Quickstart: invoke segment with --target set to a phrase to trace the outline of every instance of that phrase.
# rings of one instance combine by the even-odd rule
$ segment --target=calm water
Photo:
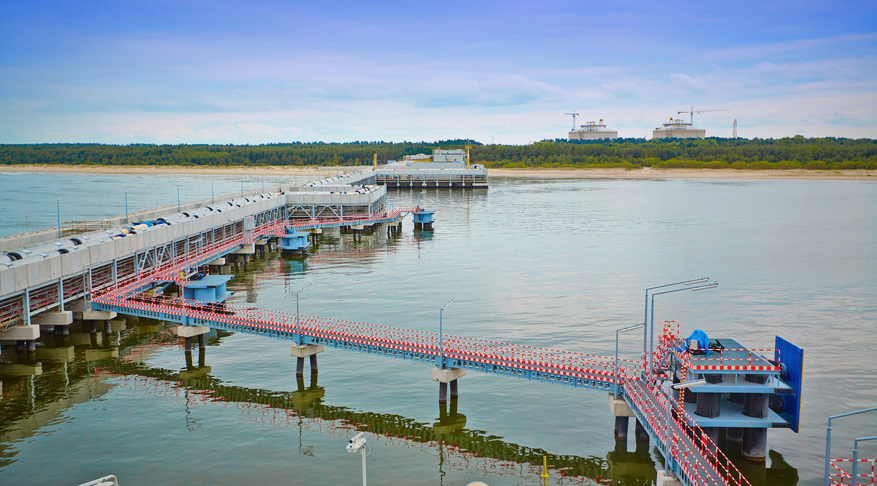
[[[274,256],[253,262],[233,280],[234,300],[273,309],[295,310],[295,290],[313,283],[301,296],[302,313],[415,329],[438,330],[438,309],[451,298],[456,302],[443,313],[446,333],[607,355],[614,353],[614,329],[642,321],[644,288],[703,275],[718,279],[721,286],[709,292],[684,292],[657,297],[656,318],[680,321],[684,334],[698,327],[712,335],[733,337],[751,347],[772,347],[777,333],[806,348],[801,434],[782,429],[769,432],[769,468],[740,464],[754,484],[820,484],[826,416],[876,405],[874,336],[877,314],[877,186],[872,182],[640,180],[545,181],[493,179],[489,192],[406,191],[389,193],[397,205],[420,200],[437,213],[435,231],[414,233],[409,219],[400,237],[326,238],[306,259]],[[465,484],[476,479],[494,485],[540,484],[541,455],[548,454],[552,484],[652,484],[660,456],[629,441],[627,450],[616,447],[604,393],[474,373],[462,378],[456,411],[440,412],[429,366],[333,350],[320,355],[318,380],[297,383],[288,342],[223,332],[212,337],[202,362],[187,363],[181,348],[162,323],[140,320],[110,338],[93,340],[77,329],[66,343],[44,337],[35,357],[22,361],[7,347],[0,365],[0,484],[75,484],[107,474],[117,474],[124,486],[155,484],[359,484],[361,459],[343,450],[354,429],[366,430],[372,449],[368,458],[369,484]],[[119,193],[126,187],[140,209],[176,203],[176,183],[195,200],[210,196],[209,180],[231,192],[239,191],[239,178],[0,174],[5,209],[25,206],[45,227],[54,225],[55,199],[60,192],[71,220],[118,214]],[[877,434],[877,416],[836,422],[834,456],[850,456],[853,437]],[[20,209],[0,215],[4,234],[19,232]],[[623,355],[637,357],[642,335],[624,335]],[[862,457],[877,457],[877,445],[859,446]]]

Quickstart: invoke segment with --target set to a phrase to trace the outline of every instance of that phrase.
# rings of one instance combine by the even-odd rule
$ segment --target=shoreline
[[[524,169],[488,169],[489,176],[501,178],[576,179],[652,179],[656,178],[669,179],[675,178],[690,179],[745,179],[754,180],[763,179],[814,180],[877,180],[877,170],[866,170],[858,169],[845,171],[831,170],[806,170],[802,169],[782,170],[691,169],[656,169],[646,168],[634,170],[620,169],[544,169],[540,168]],[[235,168],[176,166],[78,166],[56,165],[13,165],[0,167],[0,172],[34,172],[124,175],[218,175],[277,176],[310,174],[315,175],[324,174],[328,177],[344,172],[367,167],[362,165],[356,168],[347,166],[335,167],[315,167],[281,166]]]

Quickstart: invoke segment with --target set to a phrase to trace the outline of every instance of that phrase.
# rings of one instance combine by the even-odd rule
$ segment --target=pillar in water
[[[186,355],[191,353],[192,345],[192,338],[190,337],[186,337],[184,339],[185,347],[185,351]]]
[[[304,366],[304,358],[302,357],[297,357],[296,360],[296,376],[303,376]]]
[[[649,434],[641,423],[638,419],[636,419],[635,432],[637,442],[642,442],[649,443]]]
[[[458,380],[454,380],[450,382],[450,396],[453,400],[454,399],[458,397]]]
[[[310,369],[312,374],[317,372],[318,370],[317,357],[316,353],[309,356],[310,360]]]
[[[767,428],[747,428],[743,430],[741,451],[744,458],[756,462],[765,462],[767,451],[766,447],[767,443]],[[768,403],[769,395],[766,393],[745,393],[743,399],[743,415],[755,418],[762,419],[768,417]],[[746,381],[760,384],[764,384],[767,379],[767,375],[748,374],[745,378]]]
[[[615,441],[626,442],[628,434],[629,422],[629,418],[625,416],[615,417],[615,425],[614,429]]]
[[[198,337],[198,345],[201,350],[205,349],[206,345],[205,344],[205,338],[204,334],[199,334]]]
[[[443,382],[439,382],[439,402],[442,403],[446,403],[447,401],[447,396],[448,388],[447,383]]]

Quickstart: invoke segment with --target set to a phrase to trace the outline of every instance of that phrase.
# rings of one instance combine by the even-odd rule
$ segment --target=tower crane
[[[571,115],[573,118],[573,130],[575,130],[575,117],[580,115],[574,111],[574,109],[572,113],[563,113],[566,115]]]
[[[693,125],[693,114],[696,113],[712,112],[725,111],[730,111],[729,109],[725,109],[703,110],[699,110],[695,111],[693,106],[692,105],[691,110],[687,111],[680,111],[676,114],[689,113],[691,116],[691,121],[690,125],[694,126]]]

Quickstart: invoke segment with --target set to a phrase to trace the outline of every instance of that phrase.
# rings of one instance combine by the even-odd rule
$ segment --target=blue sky
[[[707,129],[707,136],[730,136],[735,118],[742,137],[825,136],[877,138],[877,2],[746,1],[726,2],[487,2],[205,1],[0,1],[0,143],[73,142],[130,143],[262,143],[292,141],[423,140],[470,138],[483,142],[519,144],[565,136],[573,121],[565,112],[579,111],[578,124],[600,118],[624,137],[651,137],[651,130],[686,108],[731,110],[695,115],[695,125]]]

